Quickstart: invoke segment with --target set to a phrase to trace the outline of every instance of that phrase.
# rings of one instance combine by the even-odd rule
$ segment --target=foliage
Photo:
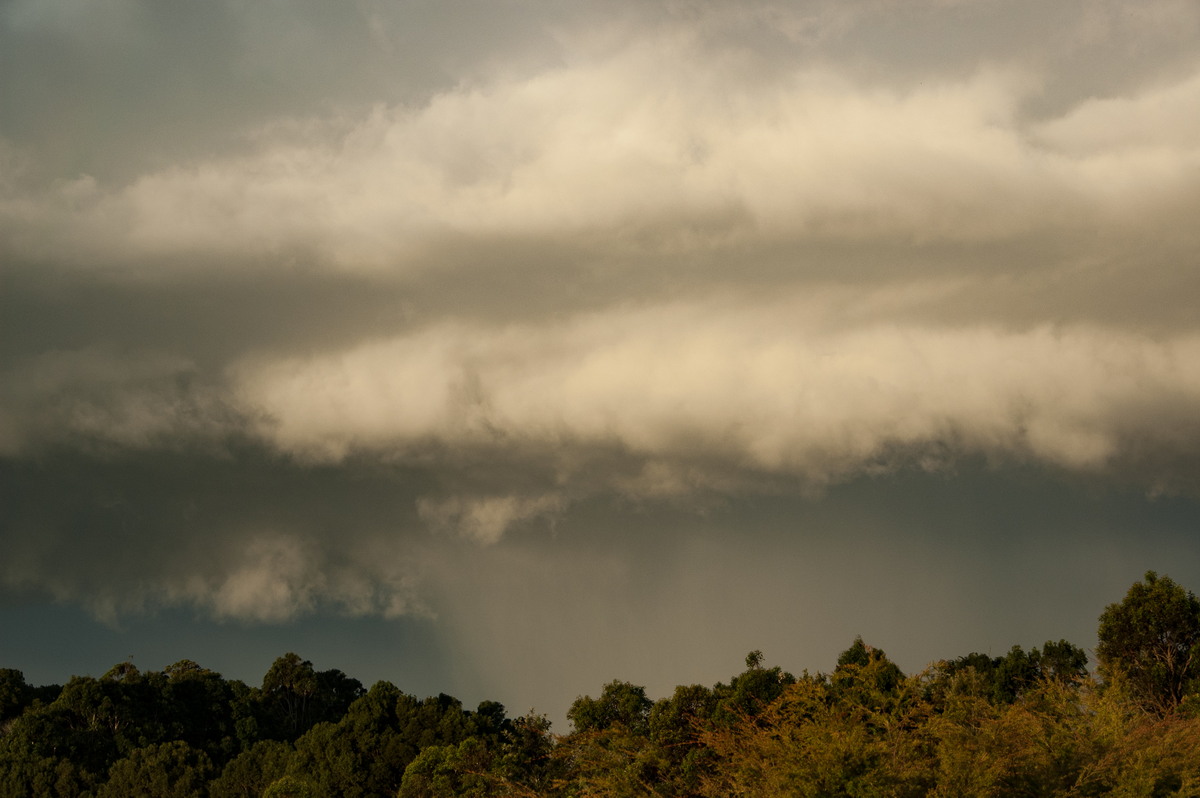
[[[180,740],[152,745],[132,751],[128,756],[116,762],[110,770],[108,779],[97,793],[97,798],[203,798],[207,793],[206,785],[212,776],[212,765],[207,755]]]
[[[926,713],[917,683],[908,681],[890,684],[892,664],[881,658],[863,664],[844,663],[836,685],[823,677],[804,677],[789,685],[778,698],[753,717],[748,715],[732,725],[714,727],[702,733],[702,742],[716,753],[719,764],[703,782],[703,795],[807,796],[868,795],[889,796],[925,795],[931,784],[930,768],[921,753],[927,748],[924,736],[913,730]]]
[[[1122,602],[1108,606],[1100,618],[1097,653],[1102,675],[1128,692],[1149,711],[1165,714],[1181,703],[1200,672],[1200,600],[1167,577],[1160,577],[1152,571],[1145,573],[1144,580],[1131,586]]]
[[[600,697],[596,699],[586,696],[578,698],[568,711],[567,716],[578,733],[601,732],[614,726],[620,726],[629,731],[637,733],[645,732],[652,703],[646,696],[644,688],[625,682],[615,680],[604,686]]]
[[[23,673],[19,670],[4,668],[0,668],[0,724],[19,716],[34,701],[34,689],[25,682]]]
[[[1004,657],[992,657],[979,653],[972,653],[954,660],[939,662],[934,669],[933,689],[942,689],[958,675],[968,671],[973,671],[975,689],[995,703],[1013,703],[1030,689],[1047,679],[1068,683],[1088,676],[1086,652],[1069,643],[1061,640],[1057,642],[1047,641],[1040,649],[1034,648],[1027,652],[1015,645]]]
[[[472,796],[476,798],[483,798],[502,794],[503,787],[500,780],[490,775],[492,756],[483,742],[477,738],[470,738],[456,745],[430,746],[424,749],[406,768],[398,795],[402,798],[453,798],[457,796]]]
[[[727,722],[748,715],[755,715],[782,694],[787,686],[795,682],[795,677],[778,667],[762,668],[763,657],[762,652],[757,650],[749,653],[746,658],[746,670],[732,679],[728,685],[719,684],[714,687],[717,704],[714,710],[714,718]]]
[[[317,672],[310,661],[304,660],[294,653],[290,652],[275,660],[265,676],[261,688],[255,696],[258,705],[257,720],[262,736],[274,739],[295,740],[318,723],[337,721],[364,692],[359,681],[348,677],[339,670]]]
[[[307,780],[301,777],[286,775],[271,783],[263,793],[261,798],[314,798],[322,794]]]
[[[209,798],[259,798],[267,787],[286,775],[287,765],[294,748],[290,744],[273,740],[259,740],[227,763],[219,777],[210,784]]]

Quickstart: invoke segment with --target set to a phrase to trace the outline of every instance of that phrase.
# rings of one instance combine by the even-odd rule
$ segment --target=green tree
[[[260,740],[226,764],[220,776],[209,785],[209,798],[260,798],[266,788],[284,776],[293,750],[289,743],[273,740]]]
[[[0,668],[0,724],[17,717],[33,702],[35,695],[34,688],[27,684],[22,671],[8,668]]]
[[[97,798],[204,798],[207,793],[207,784],[212,775],[212,765],[206,754],[182,741],[174,741],[136,749],[111,767],[108,780],[97,792]]]
[[[993,702],[979,686],[951,691],[919,732],[933,743],[936,766],[936,788],[927,793],[938,798],[958,798],[962,796],[1087,796],[1103,794],[1080,789],[1080,782],[1104,755],[1089,726],[1095,716],[1089,707],[1084,707],[1077,684],[1044,679],[1013,702]],[[978,671],[967,669],[954,676],[957,683],[983,682]]]
[[[763,666],[764,657],[761,651],[756,650],[748,653],[745,659],[746,670],[731,679],[728,685],[719,683],[712,690],[717,703],[712,715],[713,719],[722,722],[731,722],[756,715],[781,695],[789,685],[795,683],[795,677],[778,666],[767,668]]]
[[[710,772],[713,759],[713,752],[698,741],[698,734],[701,729],[709,727],[718,701],[712,690],[701,685],[677,686],[672,696],[657,701],[651,709],[649,720],[650,738],[660,751],[667,764],[663,774],[668,782],[659,789],[663,795],[695,795],[703,778]]]
[[[290,775],[285,775],[272,783],[262,794],[262,798],[315,798],[321,794],[308,780],[301,777]]]
[[[557,782],[563,794],[572,798],[639,798],[643,796],[661,796],[665,770],[669,765],[662,754],[662,750],[643,733],[631,731],[627,726],[619,722],[605,728],[574,732],[561,740],[552,752],[558,777]]]
[[[559,774],[553,755],[555,741],[550,731],[551,723],[545,716],[531,712],[505,723],[498,751],[492,765],[493,772],[507,784],[514,785],[513,792],[537,795],[547,794],[550,785]]]
[[[294,740],[312,726],[310,706],[318,692],[317,675],[310,661],[302,659],[292,651],[276,659],[264,677],[259,694],[263,709],[266,729],[263,736],[277,739]]]
[[[1132,585],[1121,603],[1109,605],[1100,617],[1097,652],[1101,674],[1110,683],[1128,690],[1131,696],[1147,710],[1160,714],[1168,713],[1183,700],[1200,671],[1200,600],[1170,579],[1149,570],[1143,580]]]
[[[399,798],[454,798],[458,796],[471,796],[475,798],[484,798],[503,794],[504,786],[500,779],[491,773],[493,758],[486,745],[479,738],[469,738],[457,745],[431,746],[424,749],[406,768],[398,794]]]
[[[169,719],[167,733],[170,738],[183,740],[195,747],[205,751],[218,766],[223,766],[239,749],[233,712],[234,695],[232,685],[215,672],[205,668],[190,660],[182,660],[164,669],[165,680],[161,686],[160,702]]]
[[[340,670],[315,671],[311,661],[303,660],[295,653],[289,652],[276,659],[265,675],[257,696],[259,711],[253,725],[243,718],[237,718],[238,733],[243,739],[256,735],[266,738],[294,741],[317,723],[339,721],[351,704],[364,694],[361,682],[347,676]]]
[[[317,724],[295,742],[295,752],[289,760],[289,773],[307,779],[320,794],[352,798],[394,794],[400,786],[405,768],[426,747],[438,745],[456,745],[471,736],[476,728],[486,728],[497,722],[497,705],[485,704],[485,718],[481,720],[462,709],[461,702],[445,694],[421,700],[406,694],[386,682],[380,682],[354,703],[337,723],[325,722]]]
[[[81,768],[69,760],[53,756],[41,756],[34,752],[19,750],[21,746],[5,746],[0,751],[0,796],[37,796],[41,798],[75,798],[89,793],[98,780],[98,776]]]
[[[130,726],[128,714],[120,695],[113,696],[110,686],[90,677],[75,677],[68,682],[57,699],[51,705],[34,705],[13,721],[2,739],[4,748],[20,755],[24,767],[41,758],[66,760],[95,779],[102,779],[111,765],[123,755],[127,741],[126,732]]]
[[[1042,647],[1039,665],[1042,677],[1063,682],[1071,682],[1086,678],[1088,674],[1087,666],[1088,658],[1084,650],[1064,640],[1056,642],[1047,641]]]
[[[1015,645],[1004,657],[993,657],[977,652],[952,660],[939,662],[929,675],[929,695],[944,695],[952,683],[959,692],[967,688],[977,691],[978,695],[997,703],[1012,703],[1045,680],[1069,683],[1087,677],[1087,657],[1083,650],[1061,639],[1057,642],[1047,641],[1040,649],[1034,648],[1027,652]],[[958,675],[972,672],[975,678],[957,679]]]
[[[851,646],[839,655],[837,666],[830,678],[833,695],[840,697],[856,696],[866,701],[869,694],[892,695],[904,678],[904,674],[887,656],[884,651],[866,644],[860,636],[855,638]]]
[[[750,715],[703,730],[701,740],[715,755],[716,763],[701,780],[700,795],[717,797],[730,795],[799,798],[828,798],[834,796],[889,796],[907,798],[927,795],[932,783],[932,767],[921,738],[910,731],[922,721],[925,707],[911,679],[891,687],[895,699],[878,708],[869,702],[831,700],[831,688],[822,678],[804,676],[785,687],[777,699]],[[868,658],[865,664],[845,661],[841,675],[847,695],[864,696],[876,690],[887,669],[885,660]]]
[[[604,686],[601,697],[596,699],[586,696],[578,698],[568,711],[567,716],[577,732],[600,731],[618,724],[629,730],[638,733],[645,732],[652,703],[647,697],[644,688],[630,683],[615,680]]]

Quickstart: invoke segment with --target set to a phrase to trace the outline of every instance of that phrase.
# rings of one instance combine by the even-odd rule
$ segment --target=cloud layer
[[[191,44],[201,106],[230,85],[246,86],[183,140],[163,136],[193,114],[161,87],[135,86],[162,114],[114,100],[107,112],[146,152],[106,132],[94,98],[59,98],[80,145],[36,135],[35,123],[0,114],[0,255],[4,260],[4,340],[0,342],[0,459],[30,495],[15,501],[2,530],[15,553],[1,576],[8,587],[86,603],[105,616],[162,604],[193,606],[216,617],[276,621],[330,607],[353,614],[424,612],[419,586],[426,556],[447,534],[494,546],[513,531],[567,523],[583,503],[605,501],[698,506],[754,495],[819,495],[835,484],[912,469],[950,473],[963,461],[1033,467],[1153,493],[1193,495],[1200,461],[1200,334],[1194,316],[1200,207],[1200,64],[1182,43],[1197,23],[1195,7],[1153,3],[1126,19],[1117,7],[1077,6],[1054,36],[992,3],[934,3],[906,13],[887,4],[748,7],[736,16],[703,4],[649,4],[606,15],[582,2],[545,15],[515,3],[491,46],[471,50],[484,29],[424,8],[422,26],[455,32],[447,49],[407,72],[394,55],[407,34],[389,9],[365,2],[322,23],[306,5],[287,31],[269,30],[261,14],[216,3],[194,35],[132,1],[96,28],[72,5],[0,7],[9,56],[40,75],[36,41],[68,42],[117,71],[97,73],[94,86],[116,97],[120,59],[160,63],[146,31]],[[313,31],[331,32],[364,49],[362,58],[305,88],[289,71]],[[65,568],[55,565],[78,523],[98,525],[122,545],[91,544]],[[338,519],[288,509],[306,490],[331,491]],[[147,551],[126,573],[102,571],[127,545]],[[66,512],[50,496],[100,484]],[[1119,78],[1099,69],[1116,52],[1128,60]],[[196,501],[212,510],[178,523]],[[235,476],[264,490],[226,489]],[[46,110],[25,86],[27,108]]]
[[[1200,151],[1194,131],[1200,108],[1200,73],[1126,97],[1085,100],[1054,119],[1028,120],[1018,110],[1036,89],[1036,78],[1013,66],[895,88],[864,85],[825,67],[773,75],[761,84],[733,59],[715,60],[686,36],[636,42],[598,58],[525,78],[448,91],[417,108],[377,106],[364,117],[281,122],[259,131],[254,154],[172,167],[108,190],[87,176],[54,183],[33,196],[10,191],[1,208],[12,256],[53,259],[151,277],[199,260],[208,268],[221,261],[280,271],[304,254],[327,268],[393,279],[421,279],[427,271],[487,266],[455,262],[453,249],[470,243],[558,245],[601,270],[612,257],[653,269],[656,259],[716,257],[720,273],[812,243],[961,245],[1046,239],[1080,246],[1099,231],[1106,237],[1189,235],[1175,226],[1194,210]]]

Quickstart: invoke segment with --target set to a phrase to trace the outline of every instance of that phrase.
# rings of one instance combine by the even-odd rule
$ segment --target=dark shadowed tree
[[[34,688],[27,684],[22,671],[8,668],[0,668],[0,724],[18,716],[33,702],[35,695]]]
[[[209,798],[260,798],[267,787],[286,775],[289,759],[294,750],[289,743],[273,740],[262,740],[255,743],[228,763],[224,768],[220,776],[211,783],[209,789]]]
[[[207,784],[212,775],[211,761],[205,753],[179,740],[136,749],[112,766],[108,780],[96,793],[97,798],[206,798]]]
[[[223,766],[239,749],[233,712],[233,686],[215,672],[201,666],[190,660],[182,660],[164,669],[165,682],[161,686],[160,702],[169,719],[167,732],[170,738],[182,740],[195,747],[206,752],[218,767]]]
[[[347,676],[338,669],[317,672],[311,663],[290,652],[275,660],[265,676],[258,697],[260,705],[255,733],[265,738],[294,740],[316,724],[322,722],[336,722],[345,714],[350,705],[364,694],[361,682]],[[249,723],[243,722],[238,734],[244,738],[251,732]]]
[[[399,690],[389,683],[380,682],[354,703],[337,723],[325,722],[317,724],[296,741],[294,754],[289,759],[289,774],[306,779],[320,795],[335,795],[344,798],[363,798],[380,795],[395,795],[400,786],[405,768],[424,749],[430,746],[455,745],[472,736],[476,729],[486,729],[501,721],[502,707],[497,704],[485,704],[485,718],[477,722],[475,713],[464,711],[459,700],[445,694],[420,700]]]
[[[263,736],[279,739],[294,740],[310,727],[310,706],[314,701],[318,688],[317,676],[310,661],[303,660],[292,651],[276,659],[264,677],[260,692],[260,697],[264,713]]]

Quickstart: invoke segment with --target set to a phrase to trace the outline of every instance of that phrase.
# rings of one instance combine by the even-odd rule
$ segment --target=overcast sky
[[[1154,2],[700,2],[371,1],[0,0],[0,661],[38,683],[103,672],[122,659],[155,670],[186,657],[253,684],[284,651],[422,695],[441,691],[561,716],[573,698],[620,677],[664,696],[675,684],[728,679],[752,648],[791,671],[828,669],[858,633],[913,672],[937,659],[1062,639],[1092,647],[1097,615],[1151,567],[1200,590],[1200,3]]]

